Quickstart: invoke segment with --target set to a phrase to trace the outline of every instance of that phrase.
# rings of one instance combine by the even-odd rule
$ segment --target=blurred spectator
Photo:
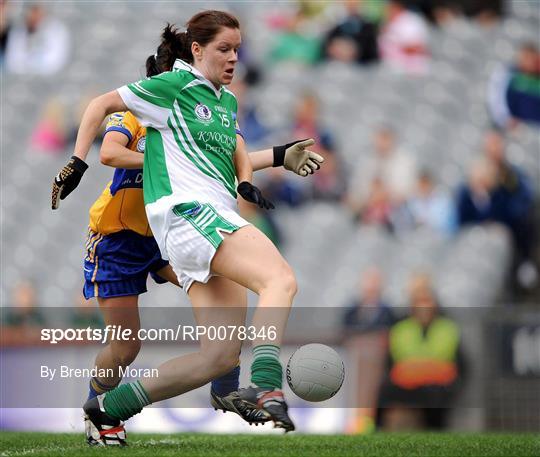
[[[496,173],[497,191],[505,193],[504,197],[508,199],[507,203],[511,207],[507,208],[511,213],[510,218],[519,218],[525,215],[531,209],[532,197],[532,190],[530,186],[529,180],[524,170],[509,162],[505,152],[506,142],[502,134],[494,130],[485,133],[483,149],[485,158],[495,167]]]
[[[412,228],[426,228],[432,231],[445,235],[450,235],[455,231],[457,222],[454,202],[449,195],[436,187],[433,178],[429,172],[423,170],[417,179],[416,192],[406,205],[406,209],[411,218]]]
[[[372,267],[362,273],[358,286],[357,295],[346,309],[344,317],[344,325],[347,333],[355,334],[381,330],[389,328],[393,321],[393,315],[390,307],[384,300],[382,296],[383,288],[383,277],[381,272],[378,268]]]
[[[281,235],[277,226],[273,220],[269,211],[262,210],[256,205],[250,203],[239,197],[238,202],[239,209],[241,216],[264,233],[278,248],[281,243]]]
[[[509,228],[513,238],[514,246],[514,271],[519,285],[526,289],[532,289],[538,281],[538,271],[533,259],[536,242],[536,232],[533,219],[533,195],[528,178],[525,173],[506,159],[504,138],[498,132],[492,131],[486,134],[484,145],[484,159],[473,166],[468,185],[462,186],[458,194],[458,215],[460,225],[488,222],[494,222],[502,224]]]
[[[352,434],[369,433],[375,428],[376,401],[384,370],[384,365],[387,348],[387,333],[394,320],[391,309],[382,297],[383,283],[383,278],[379,269],[372,267],[365,271],[361,276],[357,296],[345,311],[343,322],[346,338],[345,342],[355,378],[354,385],[356,389],[352,397],[354,402],[347,431]]]
[[[435,3],[432,8],[430,18],[437,26],[444,27],[456,22],[461,16],[458,6],[453,3],[452,0],[443,1]]]
[[[400,430],[424,427],[439,429],[445,428],[448,412],[454,395],[458,389],[464,376],[464,366],[461,351],[461,340],[460,329],[452,319],[444,316],[438,306],[429,276],[422,274],[413,276],[410,286],[410,316],[398,322],[391,327],[389,335],[388,372],[380,391],[379,406],[383,408],[380,419],[384,428],[390,430]]]
[[[429,35],[427,25],[421,16],[407,9],[404,0],[390,0],[386,5],[386,19],[379,36],[379,52],[382,59],[389,67],[400,72],[411,74],[425,74],[428,70],[429,58],[428,39]]]
[[[75,299],[75,306],[72,310],[70,322],[70,326],[74,328],[103,328],[103,320],[100,312],[98,308],[96,300],[86,300],[82,293],[78,293]]]
[[[0,0],[0,67],[3,63],[7,44],[8,35],[12,26],[11,15],[10,17],[8,0]]]
[[[325,0],[298,0],[297,2],[300,9],[304,17],[311,19],[316,19],[320,17],[331,3],[331,1]]]
[[[496,186],[493,192],[493,219],[507,226],[511,231],[514,240],[515,252],[514,267],[517,273],[517,278],[521,286],[527,288],[534,287],[538,279],[538,272],[533,260],[537,233],[534,223],[533,206],[533,192],[530,181],[524,170],[509,162],[505,152],[505,139],[498,131],[490,131],[485,134],[484,147],[484,154],[487,160],[494,166],[496,174]]]
[[[422,14],[431,22],[439,26],[444,26],[453,21],[462,14],[462,9],[457,0],[407,0],[407,6],[418,11],[418,12]]]
[[[311,177],[312,191],[311,197],[315,200],[319,200],[341,202],[346,193],[346,183],[343,166],[341,159],[334,147],[333,143],[328,143],[321,139],[321,147],[317,148],[319,153],[325,158],[324,166],[313,176]]]
[[[423,17],[407,9],[405,0],[388,0],[386,7],[386,20],[379,36],[379,49],[382,60],[395,70],[410,74],[427,74],[429,61],[428,29]]]
[[[513,128],[520,122],[530,123],[540,126],[540,53],[535,43],[525,43],[520,48],[515,63],[511,65],[500,67],[491,75],[488,96],[488,105],[492,121],[500,128]]]
[[[40,328],[45,322],[44,318],[40,310],[37,300],[37,292],[33,284],[28,280],[23,280],[15,285],[12,291],[12,302],[10,307],[6,311],[4,324],[8,327],[14,327],[23,330],[26,328],[31,329]]]
[[[373,140],[374,144],[374,153],[361,163],[357,169],[350,186],[351,190],[347,198],[348,204],[354,214],[359,215],[374,191],[377,190],[377,186],[382,187],[388,192],[391,206],[399,206],[409,198],[413,191],[417,172],[416,164],[413,158],[406,152],[396,146],[396,138],[395,133],[391,128],[384,126],[376,130]]]
[[[42,115],[32,133],[31,140],[31,148],[38,152],[53,154],[58,154],[63,153],[67,143],[67,138],[65,112],[64,107],[58,99],[54,98],[47,102],[43,110]]]
[[[344,0],[345,15],[338,24],[330,30],[324,40],[323,47],[323,51],[324,57],[328,60],[335,60],[343,62],[355,62],[361,64],[366,64],[374,62],[378,60],[377,38],[377,29],[375,25],[364,18],[360,12],[361,0]]]
[[[379,24],[384,20],[385,12],[385,2],[378,2],[362,0],[361,8],[362,16],[371,22],[375,24]]]
[[[370,189],[366,199],[360,206],[358,215],[362,223],[370,225],[377,225],[384,226],[391,230],[392,203],[390,193],[385,184],[380,177],[375,177],[372,182]]]
[[[341,201],[346,189],[346,182],[344,178],[344,167],[340,156],[337,151],[332,134],[321,125],[320,118],[320,104],[316,94],[309,92],[305,92],[299,98],[296,104],[293,125],[292,138],[298,139],[315,138],[316,144],[311,149],[323,156],[325,160],[324,165],[317,173],[310,178],[310,183],[312,186],[312,199],[319,200]]]
[[[486,25],[490,25],[499,20],[503,13],[503,4],[505,0],[404,0],[404,4],[408,7],[418,11],[425,15],[429,20],[439,25],[443,25],[462,15],[476,19],[481,24]]]
[[[505,0],[452,0],[456,3],[460,5],[465,15],[472,17],[477,20],[481,24],[486,25],[490,25],[499,20],[504,12],[504,6]]]
[[[5,61],[7,70],[13,73],[22,74],[51,75],[61,70],[68,61],[70,44],[69,32],[65,25],[57,19],[48,16],[46,11],[42,4],[35,3],[26,8],[24,24],[15,25],[9,30]]]
[[[496,186],[496,170],[493,164],[484,160],[479,160],[472,165],[469,173],[468,182],[462,185],[458,191],[457,201],[458,219],[460,226],[473,223],[478,223],[494,221],[493,198],[493,192]]]
[[[307,18],[304,9],[299,8],[295,14],[287,19],[284,25],[284,30],[279,33],[275,42],[270,52],[269,59],[271,63],[288,61],[308,65],[316,63],[319,59],[320,55],[320,39],[302,28]]]

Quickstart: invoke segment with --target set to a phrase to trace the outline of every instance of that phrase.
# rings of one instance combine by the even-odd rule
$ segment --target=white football
[[[286,372],[287,381],[291,389],[296,395],[304,400],[312,402],[317,402],[326,400],[334,396],[339,390],[343,384],[345,372],[343,360],[335,350],[328,346],[314,343],[302,346],[293,353],[287,365]]]

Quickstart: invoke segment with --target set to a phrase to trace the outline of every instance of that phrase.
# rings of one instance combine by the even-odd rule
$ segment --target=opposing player
[[[162,259],[156,242],[151,233],[144,209],[142,190],[142,169],[119,169],[115,171],[113,179],[90,209],[90,219],[84,270],[85,279],[84,294],[87,299],[97,298],[106,325],[115,325],[130,329],[132,335],[137,335],[140,328],[140,318],[138,310],[138,296],[146,291],[146,281],[149,273],[158,284],[168,281],[178,285],[176,276],[166,261]],[[139,157],[144,150],[145,130],[129,112],[113,114],[108,122],[101,152],[117,165],[130,166],[136,165],[138,157],[131,157],[130,153],[137,151]],[[113,339],[99,352],[94,365],[102,373],[114,373],[115,376],[103,378],[93,377],[90,382],[88,399],[92,398],[114,388],[121,380],[119,368],[127,366],[135,360],[141,345],[138,339],[121,340]],[[215,408],[236,412],[246,421],[257,424],[267,420],[259,411],[239,405],[235,407],[231,402],[227,402],[222,398],[238,388],[239,367],[235,367],[230,373],[212,381],[211,402]]]
[[[236,98],[222,86],[231,82],[241,40],[238,21],[226,12],[205,11],[191,18],[186,33],[178,34],[178,48],[183,59],[176,62],[174,71],[124,87],[94,99],[83,116],[74,155],[84,158],[106,113],[129,110],[147,127],[147,142],[144,157],[144,197],[150,225],[163,256],[169,259],[182,287],[189,293],[198,325],[243,325],[245,321],[245,286],[259,295],[259,303],[252,323],[259,330],[270,326],[278,330],[273,338],[268,334],[258,335],[253,344],[254,360],[251,368],[253,388],[241,389],[230,398],[247,405],[258,407],[280,427],[288,431],[294,429],[281,391],[282,369],[279,359],[279,347],[296,288],[294,274],[271,242],[236,213],[236,190],[246,200],[266,208],[273,207],[251,183],[252,168],[242,140],[236,137],[234,122],[237,109]],[[84,408],[95,428],[95,436],[99,439],[110,430],[116,432],[125,420],[141,411],[148,404],[178,395],[202,385],[236,367],[242,340],[221,342],[204,339],[199,352],[172,359],[159,367],[159,377],[122,385],[87,402]],[[218,307],[225,304],[228,309],[222,313]],[[235,188],[236,178],[240,184]]]

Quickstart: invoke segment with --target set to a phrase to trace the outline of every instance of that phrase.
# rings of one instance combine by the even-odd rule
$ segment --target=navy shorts
[[[158,246],[154,238],[140,235],[133,231],[125,230],[108,235],[100,234],[89,230],[86,246],[86,255],[84,263],[84,274],[85,278],[84,293],[85,298],[100,297],[106,298],[141,294],[147,291],[146,285],[148,274],[158,283],[168,282],[154,273],[168,265],[168,261],[163,260]]]

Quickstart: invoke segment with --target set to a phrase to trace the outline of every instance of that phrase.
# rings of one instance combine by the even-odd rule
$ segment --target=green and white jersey
[[[118,92],[128,108],[147,130],[143,174],[145,207],[151,228],[164,256],[167,257],[164,243],[172,214],[172,208],[177,204],[195,201],[236,209],[236,179],[233,159],[236,146],[237,122],[237,102],[234,94],[222,86],[219,91],[196,68],[178,59],[172,71],[119,88]]]

